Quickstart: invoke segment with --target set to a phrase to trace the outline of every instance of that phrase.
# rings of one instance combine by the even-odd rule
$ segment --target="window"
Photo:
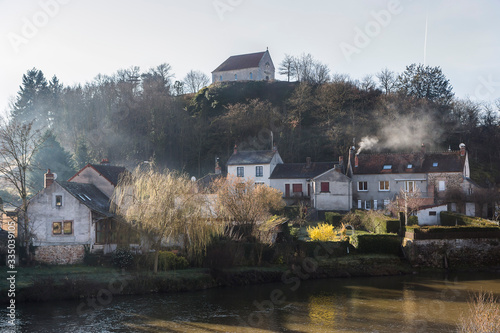
[[[220,77],[220,81],[224,80],[223,79],[221,74]]]
[[[429,216],[436,216],[437,214],[437,212],[435,211],[429,211]]]
[[[237,78],[237,74],[234,75],[234,79],[236,82]]]
[[[321,188],[321,192],[330,192],[330,185],[329,187],[330,183],[328,182],[321,182],[320,186]]]
[[[361,200],[358,200],[358,209],[361,209],[362,208],[362,204]]]
[[[367,182],[358,182],[358,191],[367,191],[368,189]]]
[[[434,162],[432,166],[434,167],[438,167],[438,162]]]
[[[263,166],[256,166],[256,171],[255,176],[258,177],[263,177]]]
[[[60,221],[58,222],[53,222],[52,225],[52,231],[53,235],[69,235],[73,234],[72,223],[74,221]]]
[[[390,202],[390,200],[388,199],[384,199],[384,203],[383,201],[384,208],[385,207],[389,206]]]
[[[262,182],[255,182],[255,185],[263,185],[266,183]]]
[[[292,188],[293,193],[302,193],[302,184],[294,184],[293,183]]]
[[[414,192],[416,190],[415,181],[405,181],[405,191],[408,192]]]
[[[250,72],[250,80],[253,80],[253,74],[254,73]]]
[[[237,167],[237,177],[244,177],[244,167]]]
[[[384,165],[383,168],[385,170],[391,170],[392,169],[392,165]]]
[[[413,167],[413,165],[412,164],[408,164],[407,167],[407,169],[412,169]]]
[[[62,195],[56,195],[55,198],[55,206],[58,207],[62,207],[63,203],[63,200]]]
[[[445,181],[442,180],[438,182],[438,190],[441,191],[445,191]]]
[[[365,208],[366,210],[370,210],[371,208],[371,201],[365,201]]]
[[[389,181],[380,181],[379,184],[379,191],[389,191]]]

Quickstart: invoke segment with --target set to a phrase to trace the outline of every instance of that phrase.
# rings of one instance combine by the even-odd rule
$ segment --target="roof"
[[[110,205],[110,199],[93,184],[78,183],[74,182],[60,181],[56,181],[57,183],[72,195],[83,204],[93,211],[101,214],[105,216],[110,217],[114,215],[109,211]]]
[[[213,174],[208,174],[197,180],[197,184],[198,184],[200,188],[207,189],[209,189],[213,182],[218,179],[225,176],[221,175],[223,174],[219,174],[211,173]]]
[[[260,151],[239,151],[233,154],[228,160],[227,165],[235,165],[256,164],[269,164],[274,156],[278,152],[271,150],[262,150]]]
[[[124,172],[128,172],[126,168],[124,167],[118,166],[114,166],[102,164],[88,164],[78,172],[72,177],[68,180],[70,181],[78,175],[86,168],[91,167],[115,186],[117,185],[119,180],[120,180],[120,175]]]
[[[382,174],[386,173],[390,174],[421,173],[437,173],[462,172],[465,164],[465,156],[460,156],[460,151],[449,151],[447,152],[438,152],[424,153],[420,152],[414,153],[363,154],[357,155],[358,161],[358,167],[352,167],[353,174]]]
[[[228,71],[239,69],[252,68],[259,67],[259,64],[262,58],[267,51],[259,52],[255,53],[238,55],[232,56],[227,59],[212,72]]]
[[[276,165],[269,179],[286,179],[309,178],[313,178],[329,170],[334,168],[336,163],[332,162],[311,162],[309,167],[307,167],[307,163],[285,163]]]

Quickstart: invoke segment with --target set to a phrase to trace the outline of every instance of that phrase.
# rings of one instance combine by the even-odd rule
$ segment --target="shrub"
[[[398,233],[400,229],[400,220],[387,220],[386,223],[386,233]]]
[[[169,270],[172,269],[183,269],[188,268],[189,264],[186,258],[179,256],[174,253],[170,251],[159,251],[158,258],[158,270],[163,271]]]
[[[441,226],[462,226],[466,225],[475,226],[486,226],[484,227],[493,226],[497,224],[492,221],[480,218],[468,216],[452,212],[444,211],[440,213]]]
[[[391,234],[357,234],[351,237],[351,242],[354,247],[361,253],[375,253],[390,254],[394,254],[398,255],[400,252],[400,239],[397,235]]]
[[[333,212],[325,212],[325,218],[326,222],[336,227],[340,226],[342,219],[344,216],[344,215],[339,213]]]
[[[113,252],[112,257],[112,262],[113,266],[120,268],[127,268],[131,266],[133,264],[134,260],[132,253],[127,249],[123,248],[119,248]]]
[[[309,236],[309,238],[313,241],[334,241],[336,238],[336,234],[334,226],[331,225],[326,223],[321,223],[317,225],[319,226],[313,227],[307,227],[307,232]]]
[[[469,306],[469,313],[461,316],[458,327],[458,332],[476,332],[480,333],[493,332],[500,332],[500,304],[496,298],[494,297],[492,292],[487,293],[482,292],[475,296],[468,302]]]
[[[413,215],[408,217],[407,225],[409,226],[413,226],[418,225],[418,217]]]

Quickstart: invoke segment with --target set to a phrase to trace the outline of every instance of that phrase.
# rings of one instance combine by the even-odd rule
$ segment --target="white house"
[[[275,68],[268,50],[267,51],[248,54],[245,54],[232,56],[227,59],[212,72],[212,83],[228,81],[250,81],[275,80]]]

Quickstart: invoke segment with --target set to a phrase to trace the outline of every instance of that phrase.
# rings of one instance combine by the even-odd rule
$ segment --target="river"
[[[5,314],[0,322],[1,332],[210,332],[427,332],[454,332],[459,316],[468,309],[467,302],[472,294],[481,291],[492,291],[496,296],[500,296],[500,274],[480,273],[438,274],[434,273],[402,276],[313,280],[288,279],[282,283],[215,289],[184,293],[110,297],[105,305],[92,309],[88,300],[22,304],[17,311],[16,327],[9,326]]]

